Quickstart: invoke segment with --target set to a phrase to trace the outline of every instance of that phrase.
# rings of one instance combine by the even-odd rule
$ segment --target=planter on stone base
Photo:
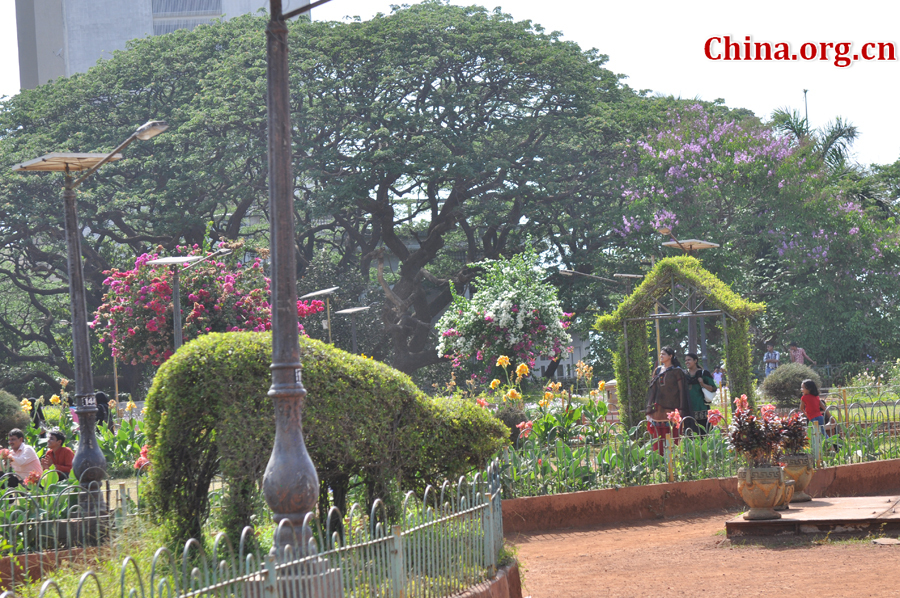
[[[794,495],[791,501],[795,503],[810,501],[811,497],[805,492],[810,483],[815,470],[814,469],[811,455],[807,454],[795,454],[791,455],[784,455],[782,458],[784,472],[786,477],[795,481],[794,490]]]
[[[782,500],[785,490],[784,475],[783,468],[776,466],[767,466],[763,467],[740,468],[737,475],[738,485],[738,491],[746,504],[750,509],[742,518],[749,520],[781,519],[781,514],[775,511],[774,507]]]

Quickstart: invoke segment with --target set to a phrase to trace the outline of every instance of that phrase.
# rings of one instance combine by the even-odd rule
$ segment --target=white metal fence
[[[246,527],[237,546],[233,546],[224,532],[217,535],[210,555],[196,539],[188,540],[179,556],[164,547],[158,550],[149,565],[124,556],[116,595],[137,598],[187,598],[211,596],[222,598],[395,597],[448,597],[494,574],[503,542],[499,468],[496,463],[469,479],[462,478],[455,484],[445,483],[440,490],[429,486],[421,497],[408,493],[390,522],[387,506],[377,499],[368,513],[355,504],[345,517],[333,507],[324,530],[311,512],[301,527],[286,530],[293,541],[282,549],[264,555],[250,547],[257,545],[255,529]],[[103,518],[101,531],[89,537],[95,545],[134,515],[135,506],[125,491],[110,501],[110,513]],[[104,589],[94,573],[86,572],[73,598],[82,598],[82,590],[100,598]],[[57,564],[71,547],[56,534],[41,547],[54,552]],[[68,598],[52,578],[44,582],[38,597]],[[28,525],[40,527],[41,521],[18,521],[17,533],[27,532]],[[46,554],[23,555],[24,559],[43,560]],[[14,592],[6,591],[0,598],[10,598]],[[11,565],[13,578],[15,588],[15,565]],[[77,523],[84,527],[83,516]]]

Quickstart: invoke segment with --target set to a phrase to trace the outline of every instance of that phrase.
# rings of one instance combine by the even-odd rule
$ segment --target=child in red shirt
[[[808,421],[811,423],[816,422],[819,424],[820,431],[823,437],[825,436],[824,415],[821,410],[817,385],[810,379],[806,379],[801,384],[801,404]]]

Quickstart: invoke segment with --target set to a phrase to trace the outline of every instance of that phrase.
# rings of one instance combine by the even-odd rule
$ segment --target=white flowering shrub
[[[453,358],[455,367],[472,357],[479,361],[485,361],[490,369],[500,355],[515,356],[514,361],[525,362],[532,368],[540,355],[556,358],[569,348],[571,338],[567,331],[571,314],[563,312],[554,286],[542,282],[543,272],[536,266],[537,256],[531,252],[503,261],[486,261],[478,263],[486,269],[475,279],[478,290],[470,300],[454,294],[453,302],[441,318],[437,326],[441,336],[438,346],[439,355]]]

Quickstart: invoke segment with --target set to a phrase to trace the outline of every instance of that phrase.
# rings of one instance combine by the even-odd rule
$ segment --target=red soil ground
[[[725,520],[736,515],[732,513],[717,513],[614,527],[564,530],[552,533],[519,534],[506,538],[516,546],[524,580],[523,595],[538,598],[694,597],[699,596],[731,597],[778,596],[826,598],[833,597],[900,597],[900,545],[874,545],[870,539],[843,540],[832,538],[815,541],[794,538],[781,540],[768,539],[750,544],[732,544],[725,536]]]

